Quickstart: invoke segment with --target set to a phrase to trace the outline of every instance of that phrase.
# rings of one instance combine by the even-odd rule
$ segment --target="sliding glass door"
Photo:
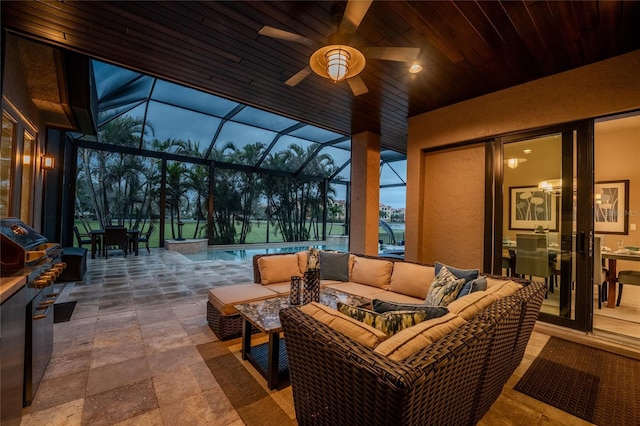
[[[501,138],[496,144],[502,147],[502,173],[498,175],[497,208],[501,210],[502,224],[496,227],[496,247],[493,253],[500,253],[502,272],[546,282],[548,291],[541,310],[541,320],[575,328],[586,330],[590,329],[592,282],[590,250],[592,246],[592,212],[593,159],[590,127],[587,122],[573,125],[520,134]]]

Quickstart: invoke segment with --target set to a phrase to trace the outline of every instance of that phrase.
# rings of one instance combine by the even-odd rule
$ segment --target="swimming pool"
[[[347,247],[341,246],[319,245],[306,245],[304,246],[270,247],[245,249],[238,249],[230,250],[220,249],[213,247],[209,247],[207,251],[193,254],[185,254],[183,255],[193,261],[220,260],[242,262],[251,262],[254,255],[259,254],[294,253],[305,250],[310,246],[323,250],[330,250],[347,251]]]

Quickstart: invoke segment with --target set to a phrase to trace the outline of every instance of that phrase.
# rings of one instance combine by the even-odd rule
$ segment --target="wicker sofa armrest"
[[[393,361],[361,345],[297,309],[289,307],[280,313],[286,343],[297,418],[300,424],[401,424],[405,425],[444,424],[466,424],[471,420],[471,409],[491,338],[491,330],[481,321],[471,321],[402,362]],[[449,398],[455,398],[454,405]]]

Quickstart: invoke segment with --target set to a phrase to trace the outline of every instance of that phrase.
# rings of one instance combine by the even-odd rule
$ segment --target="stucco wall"
[[[410,118],[408,127],[407,206],[406,228],[427,232],[422,223],[424,210],[431,207],[425,201],[421,186],[426,183],[421,180],[425,173],[421,153],[422,149],[458,142],[474,140],[529,129],[621,112],[640,108],[640,80],[638,72],[640,68],[640,50],[574,70],[514,87]],[[424,245],[430,245],[428,235],[406,234],[406,257],[410,260],[424,261],[418,255],[418,245],[421,240]],[[444,216],[440,218],[443,226],[458,219]]]
[[[484,232],[484,189],[485,149],[483,144],[462,149],[455,149],[425,154],[424,195],[424,204],[430,207],[423,209],[424,235],[428,235],[427,242],[423,247],[425,251],[420,254],[423,263],[433,264],[437,261],[463,268],[475,268],[482,269]]]

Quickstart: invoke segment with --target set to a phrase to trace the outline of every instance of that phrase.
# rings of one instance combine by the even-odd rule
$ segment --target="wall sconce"
[[[43,155],[42,159],[41,168],[45,170],[53,170],[55,166],[55,158],[52,156]]]
[[[27,154],[23,155],[23,163],[24,165],[28,165],[31,164],[31,155]]]

